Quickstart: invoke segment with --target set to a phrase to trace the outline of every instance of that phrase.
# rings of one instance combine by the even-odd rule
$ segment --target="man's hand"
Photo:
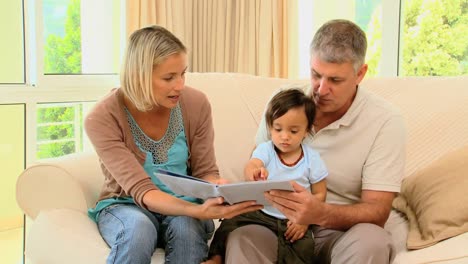
[[[291,243],[302,238],[306,233],[308,229],[308,225],[302,225],[294,223],[293,222],[289,220],[287,223],[287,230],[285,233],[285,238],[291,242]]]
[[[390,213],[392,201],[395,195],[393,192],[363,190],[361,194],[361,200],[354,204],[343,205],[335,204],[330,204],[323,202],[297,183],[291,182],[295,192],[277,190],[273,190],[265,193],[266,199],[270,201],[274,207],[284,214],[287,218],[296,223],[306,225],[315,224],[326,228],[330,228],[340,230],[346,230],[359,223],[371,223],[383,227]]]
[[[305,225],[316,224],[320,224],[320,221],[324,214],[322,213],[324,205],[324,203],[317,198],[306,189],[293,181],[291,183],[295,191],[296,192],[277,190],[273,190],[265,193],[266,199],[270,201],[272,205],[285,215],[291,221],[295,223]]]

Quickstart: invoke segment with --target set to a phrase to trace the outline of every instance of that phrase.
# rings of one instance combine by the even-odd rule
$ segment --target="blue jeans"
[[[213,234],[214,230],[214,224],[212,220],[201,220],[185,216],[167,216],[151,212],[132,204],[116,204],[107,207],[102,210],[98,217],[98,227],[102,237],[110,247],[111,251],[107,259],[107,264],[116,263],[122,264],[126,263],[139,264],[151,263],[151,258],[157,246],[162,246],[165,250],[165,263],[200,263],[206,259],[208,254],[208,247],[207,242]]]

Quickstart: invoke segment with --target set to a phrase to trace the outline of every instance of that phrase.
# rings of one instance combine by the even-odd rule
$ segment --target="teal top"
[[[174,193],[158,179],[155,175],[156,170],[162,169],[181,174],[187,174],[188,148],[183,125],[183,120],[179,104],[178,106],[171,110],[171,114],[168,128],[165,135],[158,141],[153,140],[144,133],[133,118],[128,110],[126,109],[129,124],[136,144],[142,152],[146,153],[146,158],[143,166],[145,171],[150,177],[153,183],[162,191],[187,201],[195,203],[203,203],[201,199],[180,195]],[[88,210],[88,214],[96,223],[100,211],[109,206],[115,204],[135,204],[133,197],[113,197],[101,200],[96,205],[96,207]]]

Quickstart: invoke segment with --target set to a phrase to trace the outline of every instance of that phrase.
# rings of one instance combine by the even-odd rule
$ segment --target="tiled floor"
[[[19,228],[17,229],[13,229],[0,232],[0,263],[5,264],[22,264],[23,234],[23,228]]]

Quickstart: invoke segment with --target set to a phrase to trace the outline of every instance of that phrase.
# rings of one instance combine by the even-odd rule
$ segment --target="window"
[[[43,10],[36,21],[43,27],[37,27],[38,31],[43,30],[43,39],[38,38],[37,53],[38,60],[37,73],[37,85],[49,91],[59,90],[63,93],[70,92],[63,98],[58,98],[52,95],[45,102],[64,102],[62,103],[43,103],[39,100],[36,109],[36,135],[35,140],[36,146],[34,159],[51,158],[82,151],[89,145],[83,132],[82,120],[92,103],[76,103],[71,100],[84,101],[83,94],[90,95],[94,93],[91,100],[96,100],[96,90],[102,94],[118,84],[118,71],[120,60],[122,31],[121,26],[122,15],[120,1],[106,0],[101,1],[79,0],[44,0],[37,3],[37,10]]]
[[[113,87],[118,85],[118,70],[120,62],[123,32],[122,1],[105,0],[101,1],[79,0],[43,0],[34,2],[36,9],[41,11],[36,18],[36,52],[37,61],[35,82],[38,88],[42,88],[48,95],[42,99],[38,99],[34,109],[36,113],[34,126],[36,130],[34,140],[36,147],[33,151],[36,155],[30,155],[31,160],[56,157],[82,151],[90,145],[85,140],[83,131],[82,120],[92,103],[77,103],[77,101],[94,101]]]
[[[118,72],[120,55],[120,41],[121,35],[119,18],[121,17],[120,6],[117,1],[105,0],[106,1],[72,0],[43,0],[42,4],[44,32],[44,74],[114,74]]]
[[[468,74],[468,2],[465,0],[440,0],[436,1],[426,0],[403,0],[402,11],[402,27],[401,54],[400,68],[399,75],[406,76],[451,76],[464,75]]]
[[[2,253],[2,263],[19,263],[22,259],[22,240],[23,214],[16,203],[16,196],[15,189],[17,177],[24,168],[25,162],[25,108],[24,104],[12,104],[10,105],[0,105],[0,118],[2,125],[0,132],[0,166],[2,169],[0,176],[0,199],[2,202],[2,210],[0,210],[0,249]]]
[[[299,54],[309,54],[308,46],[314,33],[319,26],[328,20],[336,18],[344,18],[354,21],[365,30],[368,40],[368,49],[366,59],[369,66],[367,76],[455,76],[468,74],[468,5],[466,0],[405,0],[397,1],[391,0],[317,1],[299,0],[299,18],[298,26],[300,30],[298,39],[299,49]],[[300,56],[299,61],[299,77],[306,78],[309,74],[309,56]]]
[[[0,31],[2,35],[0,43],[0,83],[7,84],[17,84],[25,82],[24,69],[24,46],[23,25],[23,9],[21,1],[0,1],[0,20],[4,23],[0,23]]]
[[[0,44],[0,117],[2,124],[0,143],[0,164],[3,169],[0,178],[0,197],[3,202],[4,207],[0,215],[0,252],[4,253],[1,259],[7,263],[23,263],[23,214],[16,204],[15,189],[17,177],[27,165],[39,159],[56,157],[92,148],[84,135],[82,120],[94,102],[119,84],[118,74],[124,33],[123,0],[103,0],[99,1],[83,0],[11,0],[0,2],[0,30],[2,37]]]
[[[28,1],[29,7],[42,12],[35,13],[34,28],[36,68],[32,72],[31,82],[36,85],[47,89],[60,88],[68,88],[78,90],[115,86],[118,82],[118,76],[122,47],[125,40],[122,28],[125,20],[122,13],[124,1],[104,0],[100,1],[82,0],[43,0],[33,1]]]
[[[84,135],[83,128],[83,118],[94,103],[57,103],[53,104],[39,104],[37,110],[37,141],[36,158],[40,159],[57,157],[73,153],[81,152],[85,150],[90,150],[90,143]]]
[[[324,23],[329,20],[341,18],[350,20],[356,23],[366,32],[369,42],[367,57],[375,67],[377,69],[381,59],[380,55],[382,42],[382,28],[381,24],[382,8],[382,0],[365,0],[343,1],[338,0],[324,1],[318,1],[300,0],[298,6],[299,13],[298,18],[298,26],[299,30],[297,43],[299,52],[302,56],[298,56],[299,60],[298,78],[309,78],[309,45],[316,30]],[[376,76],[377,70],[369,73]]]

